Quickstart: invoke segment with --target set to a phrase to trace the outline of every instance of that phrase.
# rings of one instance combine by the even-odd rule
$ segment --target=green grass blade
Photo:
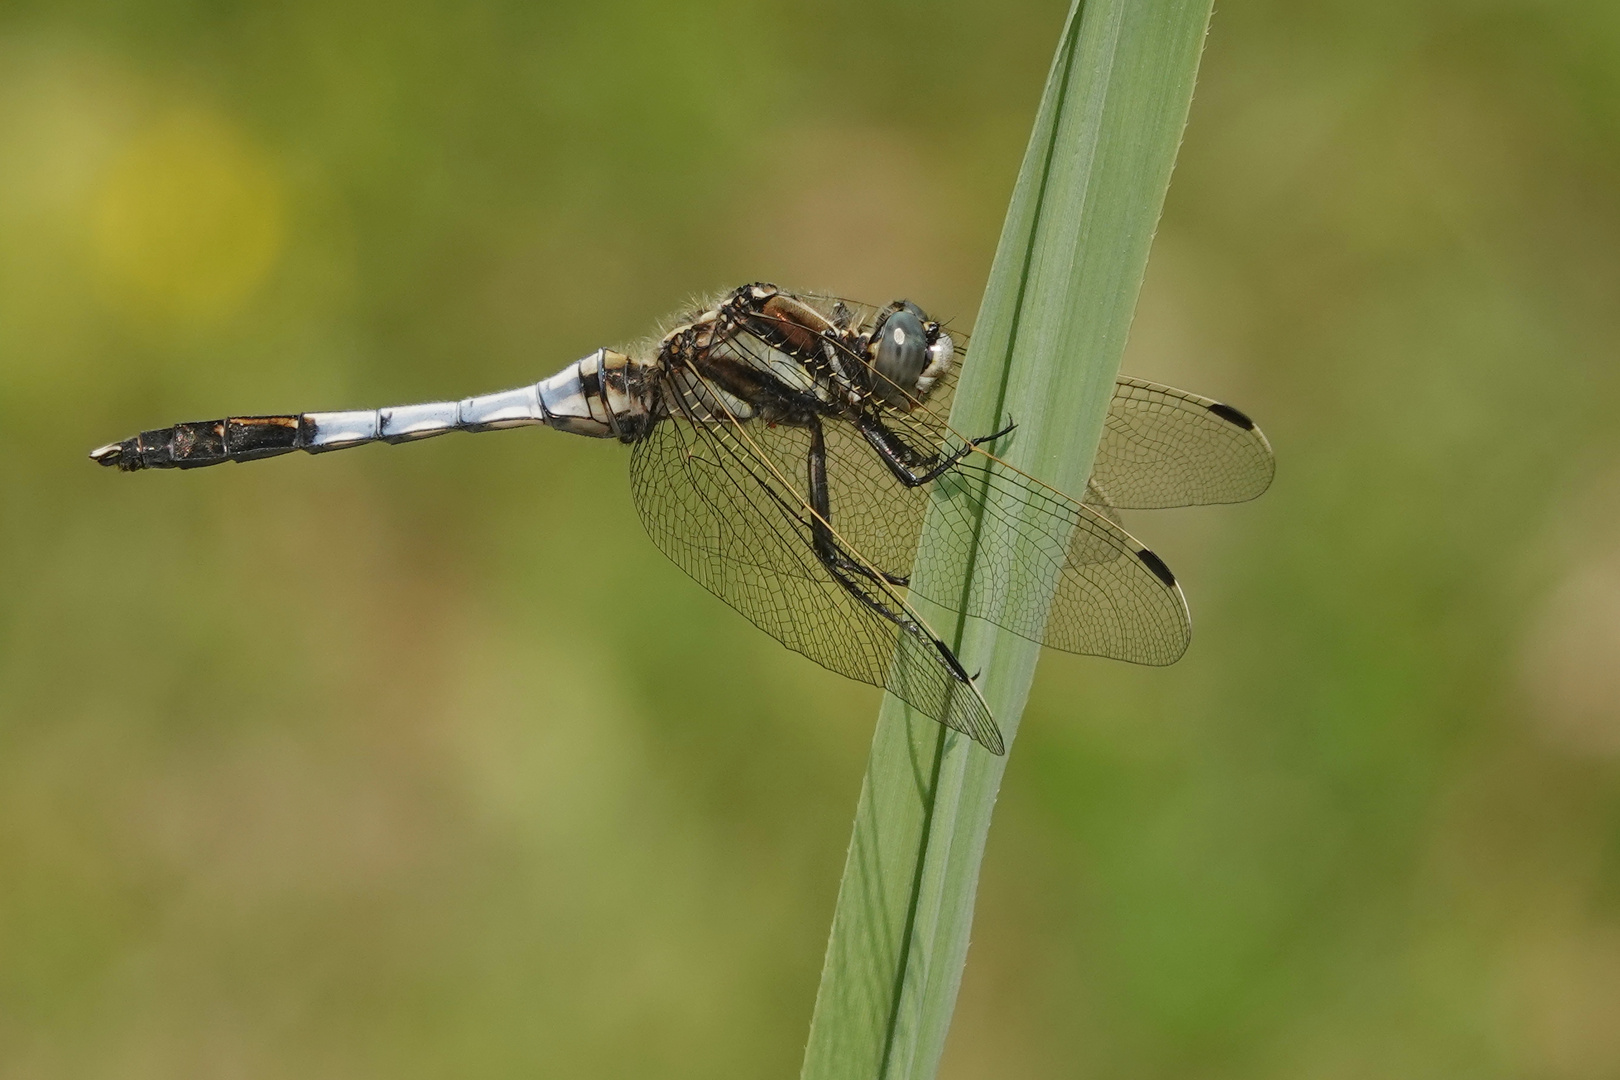
[[[959,432],[988,433],[1010,414],[1020,424],[1006,456],[1011,463],[1072,494],[1084,490],[1186,119],[1212,0],[1076,0],[1063,33],[1012,199],[951,418]],[[805,1080],[909,1079],[935,1076],[964,966],[980,861],[1006,758],[995,757],[888,697],[883,705],[861,794],[802,1072]],[[1039,648],[990,624],[958,617],[927,605],[917,593],[960,595],[972,579],[920,582],[912,600],[974,671],[1011,747],[1032,679]],[[918,575],[928,574],[932,524],[924,532]]]

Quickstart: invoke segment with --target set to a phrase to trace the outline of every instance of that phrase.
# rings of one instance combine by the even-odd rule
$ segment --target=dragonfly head
[[[954,344],[938,323],[930,320],[918,306],[908,301],[897,301],[888,307],[875,326],[869,347],[870,362],[877,375],[873,391],[888,405],[906,411],[927,398],[937,381],[949,371],[954,354]]]

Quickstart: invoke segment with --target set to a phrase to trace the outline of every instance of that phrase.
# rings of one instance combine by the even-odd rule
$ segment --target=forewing
[[[799,429],[744,426],[729,421],[697,422],[680,417],[663,420],[633,449],[631,465],[632,494],[643,523],[655,544],[696,581],[789,648],[842,675],[888,689],[916,709],[1001,754],[1003,741],[980,694],[947,660],[935,636],[894,590],[877,582],[862,582],[909,623],[903,626],[882,617],[835,580],[818,559],[813,546],[812,511],[804,497],[805,459],[790,460],[808,437]]]
[[[1270,485],[1276,464],[1267,438],[1246,415],[1232,407],[1198,395],[1138,379],[1122,377],[1116,383],[1090,484],[1110,506],[1126,509],[1144,509],[1241,502],[1256,498]]]

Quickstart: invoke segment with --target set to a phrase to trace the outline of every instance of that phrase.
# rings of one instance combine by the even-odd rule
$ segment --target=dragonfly
[[[279,456],[534,425],[629,444],[630,492],[652,542],[688,575],[782,644],[839,674],[886,689],[912,708],[1000,755],[1005,742],[974,676],[913,603],[919,595],[946,612],[983,619],[1054,649],[1150,665],[1173,664],[1189,646],[1191,621],[1181,587],[1165,562],[1123,529],[1117,511],[1239,502],[1258,497],[1272,481],[1275,460],[1268,440],[1248,416],[1229,404],[1125,376],[1116,382],[1092,474],[1079,500],[1042,483],[996,456],[1017,425],[969,437],[946,422],[968,341],[905,299],[877,306],[755,282],[696,306],[651,345],[631,350],[599,349],[534,385],[460,400],[364,410],[227,417],[146,431],[92,451],[93,461],[126,471],[200,467]],[[925,553],[930,572],[913,578],[920,537],[931,510],[937,520]],[[971,584],[957,591],[927,584],[952,580]]]

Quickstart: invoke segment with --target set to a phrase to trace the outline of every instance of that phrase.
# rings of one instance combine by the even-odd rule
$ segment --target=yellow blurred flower
[[[108,167],[94,199],[91,236],[93,260],[109,301],[139,322],[184,327],[213,324],[236,313],[273,268],[283,243],[284,196],[273,160],[224,117],[198,109],[173,114],[138,132]]]

